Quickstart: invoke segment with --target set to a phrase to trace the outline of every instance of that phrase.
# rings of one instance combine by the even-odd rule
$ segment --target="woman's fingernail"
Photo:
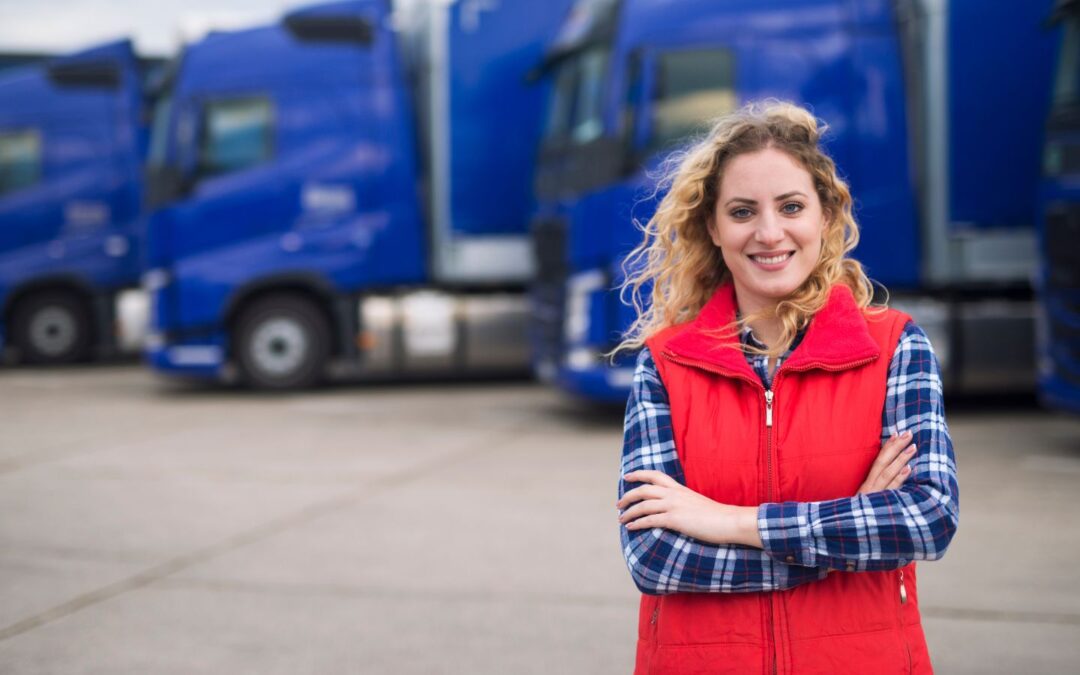
[[[909,454],[914,453],[916,449],[916,445],[912,445],[908,447],[903,451]]]
[[[905,431],[904,431],[902,435],[906,438],[910,438],[912,436],[912,432],[909,430]]]

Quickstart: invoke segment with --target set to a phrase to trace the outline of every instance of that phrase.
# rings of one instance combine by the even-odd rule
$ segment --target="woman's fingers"
[[[646,484],[633,489],[627,492],[617,501],[616,506],[618,509],[622,509],[636,502],[643,500],[654,500],[662,497],[665,489],[651,484]]]
[[[910,441],[911,432],[904,432],[888,439],[882,446],[869,471],[863,486],[866,491],[874,491],[883,489],[887,481],[883,480],[882,474]]]
[[[904,432],[888,439],[882,446],[871,470],[873,472],[876,468],[877,473],[881,473],[910,442],[911,436],[911,432]]]
[[[666,506],[660,499],[647,499],[634,505],[621,514],[619,518],[619,523],[627,523],[635,520],[643,516],[659,513],[666,511]]]
[[[909,461],[914,457],[916,450],[916,446],[912,444],[904,448],[883,471],[879,480],[883,485],[882,489],[887,489],[894,481],[903,469],[907,467]]]
[[[654,514],[645,516],[626,524],[626,529],[631,530],[648,529],[665,526],[665,514]]]
[[[651,470],[637,470],[625,474],[623,478],[628,482],[643,482],[666,487],[672,487],[680,485],[676,480],[669,475],[661,471]]]
[[[885,489],[900,489],[911,473],[911,469],[909,466],[905,465],[902,469],[889,485],[886,486]]]

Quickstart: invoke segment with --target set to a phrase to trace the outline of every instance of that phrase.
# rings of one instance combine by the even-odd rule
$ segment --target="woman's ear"
[[[833,218],[831,209],[823,206],[822,210],[821,233],[823,238],[828,230]]]
[[[718,211],[714,211],[706,220],[706,228],[713,243],[717,248],[720,248],[719,227],[719,222]]]

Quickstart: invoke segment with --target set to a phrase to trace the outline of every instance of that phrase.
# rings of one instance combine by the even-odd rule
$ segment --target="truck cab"
[[[136,320],[133,331],[118,333],[115,328],[121,318],[143,314],[145,303],[137,289],[141,270],[142,226],[139,213],[143,194],[142,163],[146,150],[149,101],[144,84],[154,63],[137,57],[129,41],[121,41],[91,48],[71,55],[0,72],[0,341],[9,357],[26,362],[45,364],[67,363],[124,349],[137,351],[141,333]]]
[[[632,377],[632,357],[607,358],[635,314],[618,292],[626,253],[642,239],[639,225],[648,221],[666,187],[656,179],[678,158],[680,149],[708,129],[710,119],[756,99],[779,98],[807,106],[830,126],[823,143],[852,189],[862,236],[854,254],[891,294],[892,304],[912,314],[937,345],[950,388],[980,391],[1033,387],[1031,272],[1034,266],[1033,210],[1038,146],[1033,124],[1044,115],[1051,45],[1038,29],[1040,7],[1027,3],[915,0],[870,3],[847,0],[789,0],[669,3],[658,0],[583,0],[577,4],[537,70],[554,84],[537,174],[534,237],[539,268],[533,296],[536,309],[532,336],[536,373],[571,394],[599,401],[623,402]]]
[[[426,254],[416,179],[417,146],[410,123],[414,114],[384,2],[324,6],[291,14],[279,24],[210,35],[185,49],[175,62],[157,106],[148,169],[148,270],[143,284],[153,297],[148,355],[151,364],[165,373],[217,376],[243,334],[247,366],[255,376],[286,385],[311,378],[311,368],[331,353],[355,349],[351,309],[335,302],[339,290],[364,284],[374,287],[423,282]]]
[[[676,6],[647,0],[618,2],[601,0],[579,3],[542,67],[555,83],[537,177],[538,207],[535,230],[539,271],[534,296],[540,307],[534,333],[535,364],[540,376],[577,395],[601,401],[624,401],[632,375],[633,358],[624,356],[612,363],[605,359],[633,318],[633,311],[614,290],[623,280],[623,258],[642,236],[638,226],[650,218],[664,187],[654,179],[678,153],[680,147],[708,129],[709,120],[750,100],[773,97],[806,102],[833,125],[827,149],[850,175],[856,194],[866,194],[864,218],[873,218],[877,227],[866,232],[861,247],[884,254],[876,273],[904,284],[916,284],[918,268],[903,263],[917,255],[918,237],[908,171],[907,113],[899,76],[902,65],[890,13],[881,7],[822,1],[682,3]],[[856,64],[874,58],[879,78],[867,82]]]
[[[143,283],[154,299],[146,357],[159,372],[172,375],[239,380],[260,388],[289,389],[314,385],[333,368],[367,377],[527,371],[525,282],[532,272],[527,226],[532,197],[530,188],[543,92],[524,81],[565,10],[565,1],[531,5],[493,2],[407,3],[397,9],[385,0],[356,0],[305,7],[270,25],[210,35],[185,49],[175,63],[157,109],[149,161],[148,270]]]

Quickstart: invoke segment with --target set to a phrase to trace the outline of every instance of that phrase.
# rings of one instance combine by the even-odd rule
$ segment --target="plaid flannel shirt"
[[[954,454],[944,415],[939,367],[929,340],[917,324],[907,323],[890,362],[882,421],[882,443],[895,433],[911,430],[917,451],[910,463],[912,472],[901,488],[828,501],[767,503],[758,507],[758,528],[765,550],[745,546],[710,544],[664,528],[631,531],[620,526],[623,554],[635,583],[643,593],[658,594],[681,592],[747,592],[781,590],[824,578],[831,568],[852,571],[897,569],[914,560],[933,560],[942,557],[957,525],[959,503]],[[685,479],[675,447],[667,395],[648,348],[641,349],[625,417],[621,475],[640,469],[661,470],[685,485]],[[746,355],[767,389],[772,387],[765,356]],[[619,496],[639,484],[620,479]],[[758,344],[748,328],[742,334],[743,341]],[[777,369],[798,345],[798,341],[777,362]],[[795,564],[784,562],[790,555]]]

